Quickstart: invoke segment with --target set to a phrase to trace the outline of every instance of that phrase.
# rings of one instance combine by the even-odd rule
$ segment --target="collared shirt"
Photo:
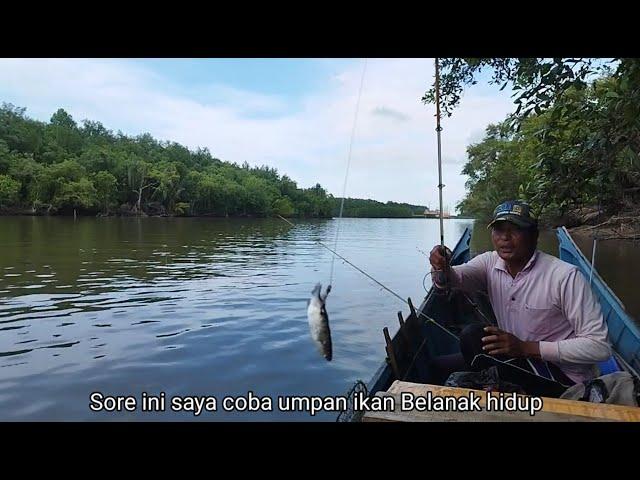
[[[608,359],[611,355],[611,348],[607,338],[608,330],[598,302],[586,280],[578,268],[546,253],[536,250],[527,264],[514,278],[508,271],[505,263],[494,250],[477,256],[465,264],[452,267],[451,284],[468,292],[480,290],[487,291],[500,328],[524,341],[538,341],[542,359],[552,362],[559,366],[568,377],[578,383],[594,377],[596,363]]]

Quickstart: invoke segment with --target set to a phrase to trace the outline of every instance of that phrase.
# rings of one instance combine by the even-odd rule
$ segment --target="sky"
[[[108,129],[134,136],[147,133],[160,140],[174,141],[193,149],[206,146],[213,156],[225,161],[270,166],[296,181],[299,187],[307,188],[319,183],[335,196],[342,196],[349,157],[346,197],[410,203],[438,208],[438,178],[435,106],[423,104],[420,99],[433,81],[434,70],[433,59],[283,59],[17,59],[0,59],[0,101],[27,108],[26,116],[47,122],[58,108],[64,108],[79,123],[85,119],[101,122]],[[442,119],[443,198],[450,211],[464,197],[466,177],[461,174],[468,145],[482,140],[487,125],[503,120],[514,108],[510,92],[481,82],[467,90],[453,116]]]

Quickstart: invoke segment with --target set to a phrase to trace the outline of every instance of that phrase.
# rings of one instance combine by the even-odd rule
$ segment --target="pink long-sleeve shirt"
[[[608,338],[608,330],[598,302],[583,275],[576,267],[543,252],[537,250],[524,268],[514,279],[509,273],[504,262],[494,250],[477,256],[465,264],[452,267],[451,284],[468,292],[479,290],[487,291],[500,328],[525,341],[538,341],[542,359],[555,363],[566,375],[577,383],[592,378],[596,373],[595,363],[608,359],[612,353]]]

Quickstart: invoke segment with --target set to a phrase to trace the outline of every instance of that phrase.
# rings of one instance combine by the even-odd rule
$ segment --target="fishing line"
[[[589,282],[590,286],[592,284],[592,280],[595,262],[596,252],[597,237],[596,235],[593,239],[592,255],[590,272],[589,277]]]
[[[327,296],[331,289],[334,269],[335,257],[338,257],[377,284],[385,290],[393,295],[406,305],[409,305],[408,301],[395,292],[341,255],[336,252],[341,222],[343,214],[346,190],[352,156],[352,149],[360,106],[361,97],[367,64],[367,59],[364,59],[364,63],[361,78],[351,134],[348,154],[347,165],[343,187],[339,215],[336,226],[336,231],[333,249],[318,240],[317,243],[333,253],[331,263],[329,284],[327,291]],[[442,211],[442,186],[440,152],[440,123],[439,102],[438,104],[438,137],[439,153],[440,189],[440,206],[441,244],[444,245]],[[429,322],[433,323],[448,334],[459,340],[459,337],[430,317],[416,309],[416,314],[423,317]],[[293,223],[278,214],[277,216],[292,226],[296,226]],[[437,60],[436,58],[436,83],[438,86]]]
[[[277,215],[278,217],[286,222],[290,225],[294,227],[295,227],[295,224],[294,224],[280,215],[278,213]]]
[[[333,260],[336,256],[351,266],[377,284],[385,290],[393,295],[405,304],[409,305],[408,301],[372,276],[326,245],[320,241],[315,242],[327,249],[333,254],[332,258]],[[423,317],[428,321],[433,323],[450,335],[457,339],[460,338],[430,317],[418,310],[416,310],[416,314]],[[286,222],[290,225],[296,227],[293,223],[278,214],[278,217]]]
[[[338,239],[343,212],[348,178],[352,154],[352,148],[354,139],[360,105],[362,91],[367,64],[367,60],[365,57],[361,78],[352,128],[349,146],[348,155],[347,166],[344,181],[340,207],[338,220],[336,226],[336,231],[334,245],[334,250],[337,250]],[[330,289],[333,282],[333,277],[335,256],[332,256],[330,271],[329,288]]]
[[[488,325],[495,325],[495,323],[486,316],[482,310],[469,296],[465,291],[459,288],[449,287],[450,291],[460,293],[475,310],[484,320]],[[427,276],[431,275],[436,272],[440,272],[437,270],[433,270],[427,272],[423,278],[422,283],[423,288],[428,294],[429,290],[425,284]],[[428,257],[426,253],[416,247],[419,252]]]
[[[317,243],[327,249],[331,252],[336,256],[341,259],[354,268],[363,274],[404,303],[404,304],[409,305],[408,301],[392,290],[380,282],[363,270],[318,240]],[[433,323],[450,335],[459,340],[459,337],[433,319],[422,312],[416,309],[416,314],[422,316],[428,321]]]

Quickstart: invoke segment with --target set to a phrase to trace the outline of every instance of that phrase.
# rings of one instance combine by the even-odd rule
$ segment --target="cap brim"
[[[499,218],[493,220],[486,228],[490,228],[498,222],[502,222],[507,221],[512,223],[519,227],[523,228],[527,228],[535,226],[535,224],[524,220],[521,217],[509,214],[500,216]]]

